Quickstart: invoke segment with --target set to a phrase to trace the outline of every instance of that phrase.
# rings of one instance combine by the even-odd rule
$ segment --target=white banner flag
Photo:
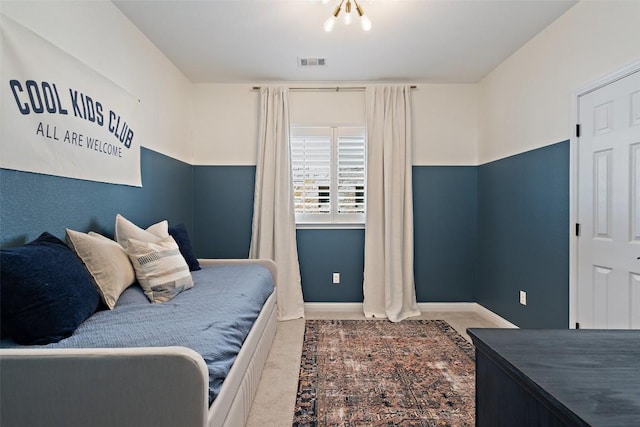
[[[0,167],[10,169],[109,183],[141,186],[140,149],[136,136],[135,116],[139,103],[136,98],[107,78],[43,38],[0,13],[0,80]]]

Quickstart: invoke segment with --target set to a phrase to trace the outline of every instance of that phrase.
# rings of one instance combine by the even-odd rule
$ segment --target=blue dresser
[[[476,347],[476,427],[525,426],[640,426],[640,330],[617,331],[611,330],[537,330],[516,329],[468,329],[468,333]]]

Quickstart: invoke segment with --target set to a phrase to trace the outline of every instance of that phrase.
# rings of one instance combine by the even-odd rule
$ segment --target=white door
[[[579,112],[580,134],[578,141],[578,221],[581,225],[578,245],[577,318],[580,328],[622,329],[640,328],[640,69],[632,74],[579,97]]]

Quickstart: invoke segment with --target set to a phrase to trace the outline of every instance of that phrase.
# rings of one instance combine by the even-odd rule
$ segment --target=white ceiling
[[[577,2],[573,0],[362,0],[361,5],[374,24],[370,32],[361,31],[357,17],[349,27],[340,19],[332,33],[323,31],[323,24],[339,1],[332,0],[326,5],[316,0],[113,0],[117,7],[193,82],[249,83],[273,81],[380,81],[450,83],[472,83],[478,81]],[[297,63],[297,57],[325,57],[327,65],[321,68],[300,68]]]

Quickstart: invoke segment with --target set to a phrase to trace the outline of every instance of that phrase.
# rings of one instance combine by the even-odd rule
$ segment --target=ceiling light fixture
[[[339,5],[335,9],[331,16],[325,21],[324,26],[325,31],[330,32],[332,31],[339,15],[343,8],[344,3],[344,24],[349,25],[352,21],[352,15],[351,11],[352,5],[352,0],[346,0],[340,0]],[[371,20],[365,15],[363,10],[356,0],[353,1],[357,13],[360,18],[361,28],[365,31],[369,31],[372,26]],[[323,0],[323,4],[328,1]]]

